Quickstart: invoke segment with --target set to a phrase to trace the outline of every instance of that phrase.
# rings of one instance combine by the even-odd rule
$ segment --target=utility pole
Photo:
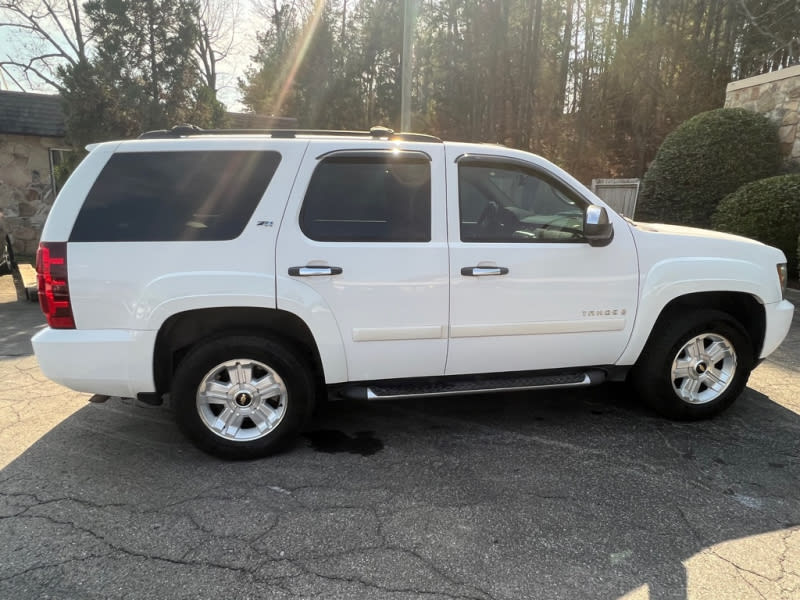
[[[404,0],[404,9],[403,44],[401,62],[401,110],[400,129],[405,132],[410,131],[411,125],[411,77],[413,45],[413,35],[415,27],[416,15],[416,0]]]

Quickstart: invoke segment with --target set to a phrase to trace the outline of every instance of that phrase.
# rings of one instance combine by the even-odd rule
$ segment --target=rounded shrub
[[[763,115],[741,109],[717,109],[699,114],[685,122],[665,138],[644,178],[642,191],[636,210],[636,218],[643,221],[653,221],[702,227],[710,227],[712,213],[722,199],[746,183],[779,174],[782,162],[776,125]]]
[[[790,276],[797,277],[798,245],[798,236],[800,236],[800,174],[772,177],[747,184],[723,199],[718,206],[712,220],[715,229],[752,238],[781,249],[787,257]]]

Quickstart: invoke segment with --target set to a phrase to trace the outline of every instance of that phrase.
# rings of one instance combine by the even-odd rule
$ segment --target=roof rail
[[[299,129],[205,129],[189,124],[185,124],[166,129],[149,131],[141,134],[137,139],[164,139],[206,135],[268,135],[274,138],[294,138],[307,135],[322,136],[370,137],[376,139],[387,139],[395,141],[410,141],[419,142],[442,143],[440,138],[426,134],[412,133],[396,133],[391,129],[383,127],[374,127],[367,131],[333,130]]]

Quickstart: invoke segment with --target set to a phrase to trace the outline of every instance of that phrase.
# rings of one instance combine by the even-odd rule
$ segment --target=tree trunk
[[[525,121],[522,125],[526,134],[526,138],[525,149],[530,149],[530,137],[537,141],[536,103],[538,94],[540,57],[542,44],[542,23],[543,19],[542,0],[535,0],[535,18],[533,28],[532,49],[532,53],[530,65],[530,89],[528,102],[529,112]]]
[[[159,74],[156,44],[156,8],[154,4],[154,0],[147,0],[148,35],[149,49],[150,75],[151,115],[151,122],[148,128],[157,128],[160,114],[159,91]]]
[[[634,0],[633,8],[631,13],[630,20],[630,32],[633,33],[638,27],[641,22],[642,12],[642,0]]]
[[[559,78],[556,96],[553,108],[553,114],[558,115],[563,114],[566,101],[566,96],[570,58],[570,54],[572,39],[572,25],[574,0],[567,0],[565,26],[561,46],[561,54],[559,70]]]

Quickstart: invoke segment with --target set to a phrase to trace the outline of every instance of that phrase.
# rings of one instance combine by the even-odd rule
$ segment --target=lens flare
[[[283,79],[283,82],[273,106],[272,114],[278,115],[291,89],[298,70],[301,65],[310,46],[324,9],[325,5],[325,0],[316,0],[314,6],[312,13],[306,24],[302,33],[294,46],[290,60],[291,66],[287,74]]]

